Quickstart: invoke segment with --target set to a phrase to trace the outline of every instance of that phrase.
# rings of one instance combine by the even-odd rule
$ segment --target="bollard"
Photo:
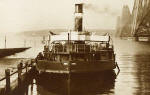
[[[6,81],[6,94],[9,95],[10,93],[10,69],[6,69],[5,71]]]
[[[26,73],[28,72],[28,63],[25,63]]]
[[[21,79],[22,67],[23,66],[21,62],[20,64],[18,64],[17,68],[18,66],[18,88],[21,88]]]

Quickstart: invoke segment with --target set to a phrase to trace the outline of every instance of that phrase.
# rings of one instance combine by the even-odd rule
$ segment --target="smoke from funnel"
[[[101,14],[106,14],[116,16],[119,14],[118,11],[118,10],[113,9],[108,6],[105,6],[100,8],[99,6],[89,3],[84,3],[84,8],[88,10],[90,10],[96,13]]]

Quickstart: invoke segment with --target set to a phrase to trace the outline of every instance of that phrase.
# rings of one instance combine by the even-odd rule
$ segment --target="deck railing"
[[[69,46],[65,45],[55,45],[53,46],[52,51],[54,53],[64,53],[68,52],[69,54],[69,52],[78,53],[83,53],[88,52],[99,51],[109,49],[113,49],[113,46],[111,45],[106,46],[108,45],[106,44],[96,45],[92,45],[78,44],[73,44]]]

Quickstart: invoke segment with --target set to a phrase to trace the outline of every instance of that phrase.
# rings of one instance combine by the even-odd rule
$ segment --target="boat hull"
[[[116,68],[116,65],[114,61],[95,61],[91,62],[81,61],[65,62],[66,63],[57,62],[42,60],[38,60],[37,63],[36,68],[37,66],[38,71],[42,72],[57,73],[68,73],[66,74],[73,73],[83,73],[98,72],[112,70]]]

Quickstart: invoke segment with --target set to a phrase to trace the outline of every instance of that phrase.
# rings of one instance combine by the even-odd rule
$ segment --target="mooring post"
[[[6,94],[9,95],[10,93],[10,69],[6,69],[5,71],[6,81]]]
[[[28,72],[28,63],[25,63],[26,73]]]
[[[30,66],[32,67],[34,62],[33,61],[32,59],[30,62]]]
[[[21,61],[20,65],[19,63],[17,67],[18,67],[18,88],[22,87],[21,86],[21,79],[22,67],[23,66]]]

